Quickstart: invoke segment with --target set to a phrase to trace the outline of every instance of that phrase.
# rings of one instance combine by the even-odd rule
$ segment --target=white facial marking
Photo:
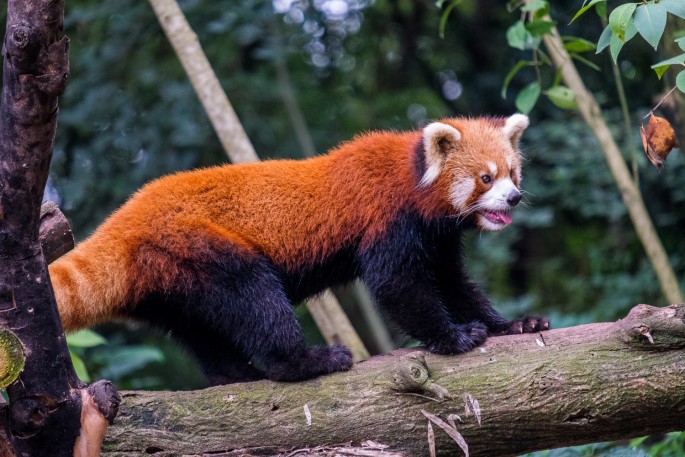
[[[487,163],[490,173],[490,175],[493,179],[494,178],[496,177],[498,172],[498,168],[496,164],[494,162],[490,161]]]
[[[489,190],[482,195],[479,202],[482,207],[491,210],[504,210],[509,209],[509,205],[507,202],[507,197],[511,192],[517,188],[511,179],[508,177],[497,180]]]
[[[474,189],[475,185],[473,178],[462,178],[453,182],[450,188],[450,197],[454,207],[461,210],[465,210],[467,201],[470,197]]]

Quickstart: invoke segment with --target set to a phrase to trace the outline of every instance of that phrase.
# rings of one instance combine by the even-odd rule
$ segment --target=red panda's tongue
[[[509,224],[511,223],[513,219],[510,213],[502,211],[496,213],[500,221],[504,224]]]
[[[513,219],[509,212],[505,211],[486,211],[485,214],[486,218],[492,222],[507,225],[511,223]]]

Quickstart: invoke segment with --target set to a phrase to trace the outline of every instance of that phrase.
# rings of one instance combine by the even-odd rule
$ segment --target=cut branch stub
[[[685,304],[676,304],[663,308],[659,308],[644,304],[640,304],[634,307],[624,319],[620,320],[617,324],[621,331],[621,337],[623,341],[645,349],[664,348],[678,348],[685,347]]]
[[[39,238],[45,259],[47,264],[49,264],[69,251],[74,248],[74,240],[72,231],[69,222],[59,208],[56,203],[50,201],[42,204],[40,215],[40,223]]]
[[[9,330],[0,329],[0,389],[4,389],[13,382],[15,381],[23,369],[25,360],[23,347],[19,339]]]

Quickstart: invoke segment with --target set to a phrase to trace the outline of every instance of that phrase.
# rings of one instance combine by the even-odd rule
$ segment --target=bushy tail
[[[129,293],[129,281],[127,268],[123,263],[123,256],[108,249],[98,248],[97,243],[87,240],[49,266],[49,271],[58,308],[65,331],[72,331],[106,321],[121,314],[126,304]]]

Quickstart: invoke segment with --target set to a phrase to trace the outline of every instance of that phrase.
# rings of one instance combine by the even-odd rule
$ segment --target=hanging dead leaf
[[[674,130],[669,122],[665,119],[652,114],[646,128],[641,124],[640,132],[644,150],[650,162],[660,170],[663,168],[663,163],[672,149],[678,146]]]

